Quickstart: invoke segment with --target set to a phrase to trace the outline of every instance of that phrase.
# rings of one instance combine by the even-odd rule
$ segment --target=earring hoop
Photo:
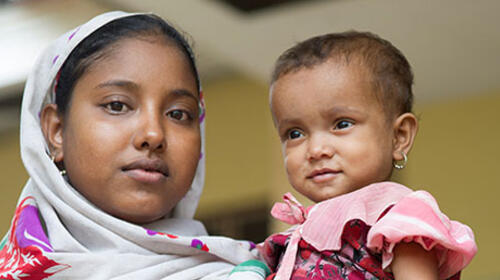
[[[401,152],[402,157],[403,155],[403,160],[401,161],[394,161],[393,164],[394,168],[398,169],[399,170],[404,169],[407,164],[408,160],[407,155],[403,152]]]
[[[60,170],[59,171],[59,172],[61,176],[65,176],[67,173],[68,172],[64,169]],[[55,156],[53,155],[49,156],[51,157],[51,159],[57,167],[57,163],[55,161]]]

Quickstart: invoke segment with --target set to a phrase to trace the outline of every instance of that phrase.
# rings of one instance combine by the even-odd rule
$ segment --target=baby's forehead
[[[378,94],[381,89],[378,85],[379,83],[370,69],[362,64],[352,61],[349,63],[336,59],[326,61],[323,63],[311,66],[305,66],[297,68],[281,76],[272,83],[269,90],[271,100],[276,91],[282,92],[295,91],[300,91],[301,96],[306,98],[319,90],[337,90],[341,87],[345,92],[349,92],[353,89],[362,89],[362,94],[359,95],[360,98],[372,98]]]
[[[276,94],[289,96],[286,98],[292,98],[290,92],[293,92],[293,97],[302,100],[294,106],[307,106],[312,96],[322,91],[322,97],[325,103],[317,103],[316,106],[321,107],[328,107],[329,93],[334,96],[338,96],[337,101],[342,101],[341,104],[348,105],[350,101],[356,103],[361,101],[371,107],[375,106],[381,109],[389,116],[394,115],[397,107],[397,101],[390,98],[391,94],[386,92],[387,89],[382,86],[382,82],[379,82],[369,67],[355,61],[346,62],[346,61],[331,60],[326,63],[319,64],[312,67],[304,67],[300,68],[281,76],[271,85],[269,93],[269,101],[274,118],[274,106],[287,106],[288,100],[283,98],[273,98]]]

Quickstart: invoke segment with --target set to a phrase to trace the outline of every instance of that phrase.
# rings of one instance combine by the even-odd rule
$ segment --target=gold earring
[[[64,169],[60,170],[59,172],[61,176],[65,176],[67,173],[68,172]],[[55,161],[55,156],[53,155],[51,155],[51,159],[56,165],[57,167],[57,163]]]
[[[399,170],[404,169],[408,161],[407,155],[403,152],[401,150],[402,157],[403,155],[403,160],[398,162],[399,161],[394,161],[393,164],[394,168],[398,169]]]

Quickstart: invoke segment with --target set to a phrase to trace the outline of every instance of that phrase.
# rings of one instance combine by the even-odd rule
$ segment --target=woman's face
[[[123,39],[113,45],[103,58],[93,63],[76,83],[68,112],[62,121],[60,136],[61,142],[62,159],[70,182],[79,192],[98,207],[111,215],[135,223],[147,223],[168,215],[189,189],[193,180],[200,154],[201,141],[198,114],[198,98],[196,82],[185,56],[173,43],[166,43],[164,39],[150,37],[138,39]]]

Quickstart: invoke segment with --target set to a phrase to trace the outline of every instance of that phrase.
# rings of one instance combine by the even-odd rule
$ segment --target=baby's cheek
[[[297,163],[297,159],[294,158],[293,155],[285,154],[284,157],[284,164],[285,168],[290,180],[292,180],[292,177],[296,174],[298,170]]]
[[[285,155],[284,159],[285,167],[289,183],[291,184],[293,188],[300,192],[303,186],[302,174],[301,169],[302,163],[299,158],[298,158],[292,154],[288,154],[290,155]]]
[[[283,157],[285,168],[289,169],[288,168],[288,158],[289,160],[288,154],[283,154]]]

